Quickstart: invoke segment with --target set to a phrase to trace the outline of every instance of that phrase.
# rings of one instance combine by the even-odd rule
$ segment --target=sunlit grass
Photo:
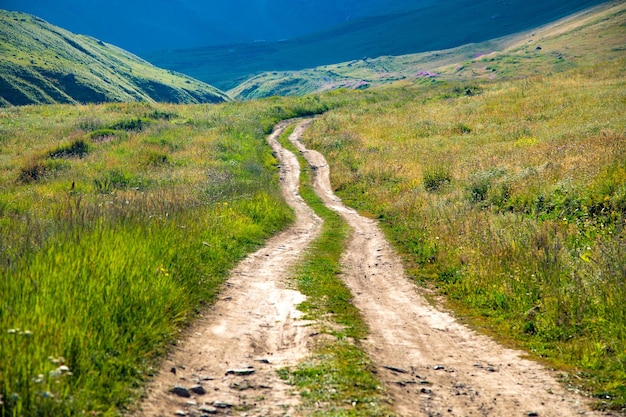
[[[97,415],[118,415],[137,398],[145,381],[152,375],[160,357],[202,307],[212,302],[228,272],[238,260],[294,219],[279,190],[277,162],[264,138],[267,127],[282,119],[326,110],[321,101],[311,98],[239,104],[184,106],[113,103],[105,105],[20,107],[0,110],[0,350],[0,414],[4,416],[71,415],[87,413]]]
[[[587,388],[600,399],[599,407],[622,407],[626,402],[626,269],[625,231],[626,207],[626,122],[623,116],[626,62],[622,59],[609,65],[599,64],[562,73],[504,82],[466,85],[442,83],[433,87],[405,84],[404,90],[385,89],[378,102],[366,106],[348,107],[328,113],[305,134],[308,142],[329,157],[335,190],[348,204],[380,219],[388,234],[406,256],[407,267],[416,280],[439,288],[457,309],[491,331],[574,373],[581,372]]]

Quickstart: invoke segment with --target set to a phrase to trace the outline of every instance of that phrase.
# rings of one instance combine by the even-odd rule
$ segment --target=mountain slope
[[[194,0],[138,0],[134,1],[70,0],[59,1],[41,0],[2,0],[2,8],[29,13],[41,17],[49,22],[77,33],[87,34],[138,54],[159,49],[188,48],[252,41],[258,39],[275,40],[300,36],[320,31],[358,17],[392,13],[413,8],[416,3],[429,3],[437,0],[318,0],[314,2],[304,0],[213,0],[209,2]]]
[[[280,95],[299,95],[341,88],[362,88],[402,80],[467,79],[486,78],[490,79],[515,77],[557,71],[594,60],[607,61],[624,56],[623,40],[626,36],[626,3],[618,1],[595,7],[533,30],[485,42],[439,51],[398,56],[387,56],[374,59],[363,59],[298,71],[266,72],[250,79],[228,92],[230,96],[237,99],[249,99]]]
[[[253,76],[266,71],[298,70],[368,57],[409,54],[456,47],[463,44],[480,42],[515,33],[545,24],[591,6],[599,4],[603,0],[545,0],[541,2],[530,2],[523,0],[496,1],[492,0],[443,0],[435,2],[415,2],[411,9],[393,9],[385,15],[363,16],[349,21],[332,29],[302,38],[275,42],[261,42],[215,47],[167,51],[143,55],[149,60],[159,66],[184,73],[225,90],[232,88]]]
[[[89,37],[73,34],[31,15],[0,10],[0,106],[45,103],[76,103],[118,101],[153,101],[181,103],[221,102],[227,100],[227,96],[215,88],[186,76],[158,68],[123,50]]]

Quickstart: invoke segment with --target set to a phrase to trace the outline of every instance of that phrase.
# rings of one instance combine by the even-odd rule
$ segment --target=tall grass
[[[278,185],[277,162],[264,138],[267,126],[280,119],[324,111],[327,105],[314,99],[270,100],[246,104],[179,106],[118,103],[94,106],[40,106],[0,109],[0,364],[0,416],[73,415],[118,415],[135,400],[163,354],[198,311],[213,300],[230,268],[247,253],[292,221],[293,213],[283,201]]]
[[[331,163],[332,180],[338,194],[350,205],[380,219],[389,236],[405,255],[408,269],[418,282],[438,287],[456,309],[503,339],[511,340],[576,376],[599,401],[598,407],[620,408],[626,406],[626,233],[626,127],[623,115],[626,60],[620,59],[606,65],[585,66],[562,73],[496,83],[484,82],[473,86],[474,95],[466,95],[463,83],[442,83],[429,87],[406,83],[401,91],[389,87],[378,96],[380,101],[366,106],[350,106],[328,113],[306,133],[309,144],[324,152]]]

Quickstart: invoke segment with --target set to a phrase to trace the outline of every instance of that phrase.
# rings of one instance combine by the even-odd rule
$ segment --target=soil
[[[204,415],[207,410],[221,414],[246,414],[250,416],[274,416],[293,415],[294,406],[298,404],[298,395],[277,376],[277,370],[297,363],[307,355],[309,341],[316,333],[302,317],[296,306],[306,299],[302,294],[289,288],[290,269],[294,266],[309,244],[320,232],[322,221],[304,202],[298,193],[300,169],[297,159],[292,153],[281,148],[276,140],[284,130],[287,124],[280,124],[268,139],[281,164],[280,169],[281,183],[285,199],[295,210],[296,220],[293,226],[273,238],[260,250],[244,259],[231,274],[219,300],[187,330],[150,385],[138,415],[147,416]],[[189,389],[200,384],[206,393],[201,395],[191,392],[189,397],[176,395],[170,391],[177,386]]]
[[[364,345],[377,367],[377,372],[398,416],[521,416],[562,417],[607,415],[590,409],[587,399],[576,392],[567,390],[557,381],[555,372],[522,357],[523,352],[506,348],[461,324],[449,313],[433,306],[422,296],[425,290],[412,283],[406,276],[401,262],[375,222],[344,206],[332,191],[327,163],[322,155],[305,147],[299,139],[311,120],[299,123],[290,138],[314,169],[316,190],[327,206],[341,214],[353,229],[347,250],[342,259],[343,279],[352,291],[354,303],[362,313],[371,331]],[[264,248],[246,259],[234,270],[221,299],[189,330],[151,385],[139,415],[153,416],[200,415],[200,407],[223,414],[255,416],[298,415],[298,395],[277,376],[276,369],[296,363],[307,355],[309,345],[315,334],[313,326],[301,319],[296,307],[306,297],[288,288],[290,269],[319,232],[321,220],[304,203],[297,193],[299,169],[295,156],[279,146],[276,140],[287,125],[281,124],[268,139],[281,163],[281,175],[285,198],[296,209],[297,221],[293,227],[272,239]],[[207,394],[182,398],[170,392],[175,385],[189,387],[200,383]],[[251,375],[240,375],[250,366],[255,370]]]

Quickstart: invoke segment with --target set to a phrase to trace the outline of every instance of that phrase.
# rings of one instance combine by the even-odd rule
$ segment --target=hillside
[[[253,76],[266,71],[278,71],[297,70],[359,59],[393,55],[409,54],[456,47],[464,44],[481,42],[508,35],[540,26],[602,2],[598,0],[574,0],[566,2],[555,0],[546,0],[542,2],[530,2],[519,0],[496,2],[489,0],[447,0],[436,2],[418,2],[409,10],[393,10],[374,16],[362,16],[348,21],[332,29],[304,37],[274,42],[253,42],[222,46],[179,50],[165,50],[142,55],[157,66],[185,73],[224,90],[232,89]]]
[[[227,96],[215,88],[187,76],[158,68],[123,50],[90,37],[73,34],[31,15],[0,10],[0,49],[2,56],[0,63],[0,106],[33,104],[105,102],[112,101],[134,101],[190,103],[221,102],[227,100]]]
[[[624,2],[612,2],[583,11],[535,29],[496,39],[445,50],[398,56],[385,56],[373,59],[361,59],[299,71],[281,71],[265,72],[246,81],[228,92],[231,97],[239,99],[249,99],[280,95],[300,95],[341,88],[360,89],[401,80],[419,80],[498,79],[534,75],[561,70],[594,60],[609,60],[623,55],[624,26],[626,19]],[[602,37],[603,42],[599,44],[589,40]]]

